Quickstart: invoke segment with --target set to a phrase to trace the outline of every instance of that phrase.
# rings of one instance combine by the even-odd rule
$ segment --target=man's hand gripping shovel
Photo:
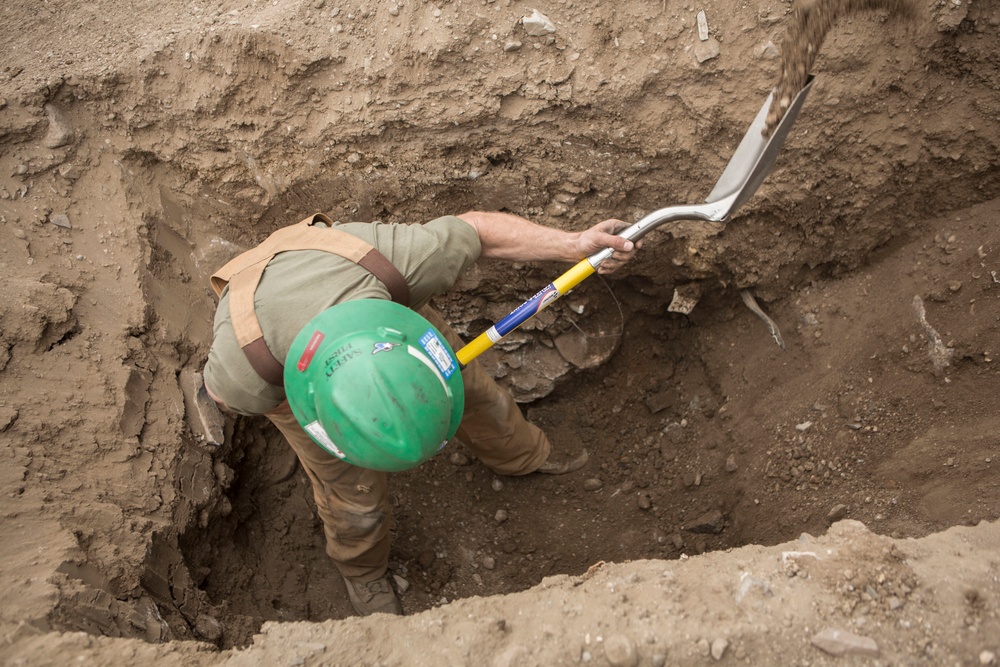
[[[795,97],[769,138],[762,135],[774,92],[769,95],[704,204],[663,208],[651,213],[617,235],[636,242],[649,232],[665,223],[684,220],[698,220],[723,222],[751,198],[770,171],[812,85],[812,77]],[[586,278],[593,274],[601,263],[612,255],[612,249],[605,249],[581,261],[456,353],[463,367],[533,316],[567,293]],[[748,306],[764,321],[778,344],[784,347],[776,326],[757,306],[749,292],[744,291],[743,297]]]

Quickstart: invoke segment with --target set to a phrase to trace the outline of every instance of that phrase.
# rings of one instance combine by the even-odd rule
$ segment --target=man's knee
[[[338,538],[342,540],[362,540],[378,538],[387,526],[387,514],[383,509],[379,508],[372,511],[360,512],[343,510],[334,512],[335,518],[335,531]]]

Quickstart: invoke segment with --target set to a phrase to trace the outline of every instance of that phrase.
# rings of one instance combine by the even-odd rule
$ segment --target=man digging
[[[214,324],[214,339],[204,371],[205,388],[220,405],[244,415],[265,415],[282,432],[310,479],[327,540],[326,550],[344,579],[352,605],[358,614],[402,613],[401,605],[386,577],[390,546],[390,515],[386,473],[410,469],[429,459],[456,434],[488,468],[501,475],[564,474],[581,468],[587,461],[586,451],[575,457],[554,453],[544,432],[525,420],[510,394],[498,386],[474,360],[461,369],[454,352],[463,342],[427,302],[453,285],[462,271],[481,257],[518,261],[576,261],[609,247],[615,252],[599,266],[600,273],[611,273],[633,257],[638,245],[613,233],[626,225],[611,218],[579,233],[545,227],[507,213],[473,212],[437,218],[425,224],[335,223],[321,213],[274,233],[260,245],[232,260],[211,278],[220,300]]]

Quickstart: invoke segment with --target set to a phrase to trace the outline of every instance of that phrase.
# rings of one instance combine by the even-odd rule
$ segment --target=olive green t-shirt
[[[318,313],[343,301],[365,298],[390,299],[388,291],[379,280],[365,269],[337,255],[322,251],[305,250],[280,253],[269,262],[255,293],[255,309],[267,346],[278,360],[283,363],[293,340],[304,325]],[[453,216],[445,216],[421,225],[374,223],[338,223],[336,227],[369,243],[385,256],[403,275],[410,289],[412,309],[427,303],[431,297],[450,288],[463,270],[476,261],[482,251],[478,235],[471,225]],[[230,408],[242,414],[260,414],[275,409],[284,399],[283,389],[267,383],[256,374],[236,340],[231,321],[228,287],[222,293],[214,323],[214,339],[204,371],[205,384]]]

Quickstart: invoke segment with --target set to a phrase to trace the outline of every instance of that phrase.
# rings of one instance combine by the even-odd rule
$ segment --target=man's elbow
[[[481,239],[482,237],[482,227],[484,223],[482,212],[477,211],[469,211],[455,216],[464,222],[465,222],[474,228]]]

